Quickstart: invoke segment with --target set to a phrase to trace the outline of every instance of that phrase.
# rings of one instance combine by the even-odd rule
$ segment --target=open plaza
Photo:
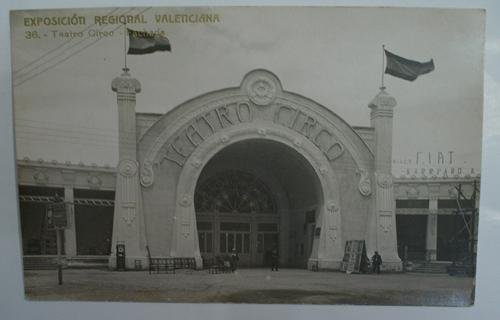
[[[281,269],[277,272],[261,268],[240,269],[233,273],[210,274],[206,271],[177,270],[175,274],[150,274],[145,271],[134,271],[122,272],[94,269],[72,269],[64,270],[64,283],[58,286],[56,270],[25,271],[25,286],[26,298],[32,300],[124,301],[152,302],[205,303],[316,304],[397,305],[456,306],[470,306],[473,302],[474,279],[469,277],[454,277],[442,274],[404,273],[358,274],[349,274],[337,272],[313,272],[302,269]]]

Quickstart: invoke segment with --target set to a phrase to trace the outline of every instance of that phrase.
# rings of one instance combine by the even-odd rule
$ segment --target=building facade
[[[202,267],[204,259],[229,253],[233,248],[239,252],[241,265],[253,267],[265,265],[273,248],[278,248],[282,266],[338,270],[342,261],[345,241],[365,240],[368,256],[379,250],[383,258],[383,270],[402,270],[401,247],[406,246],[411,259],[448,260],[446,243],[449,239],[454,185],[462,183],[467,193],[473,178],[432,179],[393,179],[391,166],[393,113],[397,101],[383,90],[368,104],[371,127],[353,127],[329,109],[303,96],[284,90],[279,79],[271,72],[259,69],[249,72],[237,87],[223,89],[193,98],[163,115],[136,113],[135,98],[141,89],[139,82],[126,71],[111,83],[117,96],[119,132],[119,160],[117,168],[106,168],[90,165],[24,160],[18,160],[18,173],[23,249],[25,255],[54,255],[53,236],[44,223],[45,206],[57,192],[68,202],[69,225],[64,234],[64,252],[69,257],[108,256],[111,269],[116,267],[115,249],[117,244],[125,244],[127,269],[148,267],[148,253],[155,257],[194,257],[198,268]]]

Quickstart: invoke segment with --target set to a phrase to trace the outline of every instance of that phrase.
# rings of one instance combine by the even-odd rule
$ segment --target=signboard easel
[[[368,259],[366,253],[366,248],[364,240],[351,240],[346,242],[344,257],[341,266],[341,270],[349,274],[354,273],[364,272],[365,263]]]

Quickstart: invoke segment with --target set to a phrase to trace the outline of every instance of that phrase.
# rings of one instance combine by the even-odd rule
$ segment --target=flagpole
[[[127,60],[126,43],[126,33],[127,35],[126,23],[124,23],[124,38],[123,36],[124,44],[124,69],[123,69],[126,73],[129,70],[127,66]]]
[[[385,58],[384,60],[385,52],[385,46],[383,43],[382,48],[382,70],[381,81],[381,85],[380,89],[383,90],[385,89],[384,83],[384,79],[385,65]]]

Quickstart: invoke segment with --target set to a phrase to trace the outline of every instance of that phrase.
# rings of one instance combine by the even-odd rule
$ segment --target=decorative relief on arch
[[[358,189],[360,193],[364,196],[370,196],[372,192],[371,187],[371,182],[370,180],[368,171],[365,169],[361,169],[356,173],[360,176],[360,180],[358,185]]]
[[[340,210],[340,209],[333,200],[330,200],[327,205],[327,209],[330,215],[332,215],[332,216]]]
[[[229,142],[230,140],[230,136],[226,135],[222,135],[220,138],[220,142],[221,144],[225,144]]]
[[[255,70],[246,75],[243,81],[242,86],[243,90],[245,91],[249,98],[255,105],[260,106],[266,106],[272,103],[275,99],[279,91],[281,91],[281,85],[278,79],[271,73],[267,71],[263,70]]]
[[[146,160],[142,165],[141,167],[140,176],[140,181],[142,185],[142,186],[147,187],[151,186],[153,183],[154,179],[154,175],[153,166],[151,161]]]
[[[169,125],[166,124],[168,116],[163,117],[152,129],[161,133],[151,140],[145,140],[146,145],[139,147],[145,153],[140,155],[141,161],[141,186],[148,187],[154,183],[154,166],[165,161],[183,167],[196,149],[214,135],[222,133],[218,141],[219,145],[229,143],[232,138],[227,132],[231,132],[234,128],[253,126],[253,130],[261,137],[265,137],[272,128],[293,138],[292,142],[298,147],[310,142],[325,155],[328,161],[332,162],[342,157],[347,148],[358,168],[365,168],[372,159],[373,155],[356,133],[344,122],[327,109],[307,99],[288,92],[283,92],[279,79],[273,74],[265,70],[254,70],[246,75],[239,88],[231,88],[207,94],[191,101],[181,107],[187,110],[169,121]],[[367,186],[362,183],[362,192],[369,193]]]
[[[192,160],[191,165],[196,168],[200,168],[202,164],[202,161],[200,159],[196,158]]]
[[[327,208],[328,214],[329,216],[327,220],[329,221],[328,226],[328,235],[327,233],[328,239],[334,243],[335,243],[339,237],[340,215],[339,216],[340,209],[337,205],[333,200],[329,200],[327,204]]]
[[[190,195],[184,194],[181,199],[180,198],[179,204],[184,207],[189,207],[192,203],[192,197]]]
[[[324,121],[325,120],[318,117],[312,113],[306,112],[307,109],[301,106],[293,104],[286,100],[281,100],[277,102],[273,112],[273,122],[277,124],[292,130],[300,134],[309,140],[326,155],[329,161],[334,161],[342,155],[345,149],[343,145]]]

